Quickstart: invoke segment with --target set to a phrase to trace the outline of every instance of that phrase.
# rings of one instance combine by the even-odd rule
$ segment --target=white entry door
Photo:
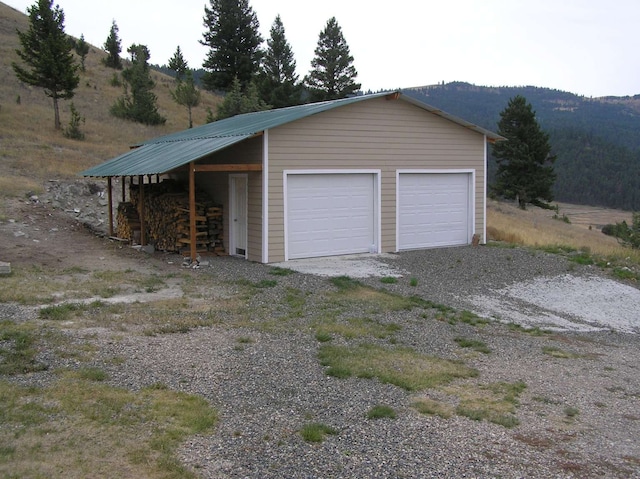
[[[313,173],[311,174],[288,174],[286,178],[287,193],[286,198],[288,259],[340,255],[376,251],[375,214],[375,175],[370,173]]]
[[[465,245],[470,243],[472,232],[472,173],[399,173],[398,178],[398,249],[402,250],[435,247]]]
[[[248,189],[247,185],[248,181],[247,175],[230,175],[230,215],[229,219],[230,237],[230,254],[247,258],[247,220],[248,198]]]

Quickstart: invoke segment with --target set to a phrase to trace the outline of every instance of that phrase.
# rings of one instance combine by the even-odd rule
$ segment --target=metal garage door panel
[[[292,259],[368,252],[374,242],[374,174],[296,174],[287,176],[287,215],[288,257]]]
[[[470,174],[464,173],[445,173],[439,174],[417,173],[399,174],[399,244],[398,249],[413,249],[429,247],[464,245],[469,243],[470,209]]]

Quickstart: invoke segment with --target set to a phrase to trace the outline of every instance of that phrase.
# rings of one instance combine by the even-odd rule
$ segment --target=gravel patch
[[[454,383],[476,387],[498,382],[523,381],[528,386],[519,398],[518,425],[512,429],[455,415],[448,419],[420,414],[410,405],[418,396],[444,400],[455,406],[457,398],[437,390],[410,392],[374,379],[328,377],[317,356],[320,344],[315,337],[314,322],[325,310],[335,288],[325,276],[297,272],[286,276],[273,276],[273,267],[228,257],[214,259],[210,267],[191,271],[196,280],[211,289],[222,288],[229,294],[265,280],[276,281],[269,287],[254,287],[246,298],[245,325],[232,325],[221,313],[221,324],[180,334],[141,336],[103,328],[67,330],[74,340],[94,343],[99,348],[93,363],[108,371],[110,384],[135,390],[156,383],[205,397],[221,414],[214,432],[190,438],[179,450],[180,460],[200,478],[571,478],[640,478],[640,411],[640,374],[637,363],[638,337],[624,321],[605,331],[557,331],[552,334],[533,335],[505,324],[519,318],[506,314],[484,326],[439,320],[436,311],[417,308],[389,312],[373,311],[365,303],[351,306],[342,317],[367,317],[382,324],[394,323],[401,327],[391,343],[388,338],[368,338],[377,344],[407,346],[423,353],[461,361],[478,370],[478,377]],[[470,247],[408,252],[378,259],[398,274],[396,284],[383,284],[377,276],[363,276],[360,282],[403,296],[414,296],[462,309],[483,307],[477,298],[492,298],[498,305],[508,296],[548,311],[550,301],[565,304],[563,296],[542,298],[526,291],[590,287],[609,280],[596,268],[575,265],[558,256],[521,249]],[[298,431],[309,422],[320,422],[338,430],[320,443],[305,443]],[[457,337],[476,339],[490,347],[491,354],[477,353],[457,346]],[[397,413],[396,419],[367,419],[368,409],[380,404],[391,406]],[[633,286],[615,283],[625,288],[609,291],[619,305],[639,290]],[[292,316],[289,295],[302,298],[299,310]],[[584,301],[584,312],[590,312],[599,301],[595,299],[590,306]],[[566,358],[550,355],[548,350],[566,352]],[[346,345],[350,341],[336,336],[334,343]],[[35,381],[37,374],[19,381]],[[615,308],[602,314],[617,315]],[[585,325],[598,322],[587,317]],[[215,297],[209,306],[215,310]]]

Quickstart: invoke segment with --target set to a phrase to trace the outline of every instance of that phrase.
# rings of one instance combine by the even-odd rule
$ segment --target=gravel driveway
[[[537,336],[495,321],[483,326],[439,321],[415,309],[369,316],[374,320],[398,324],[397,344],[443,358],[462,360],[479,371],[478,377],[466,382],[477,387],[493,383],[523,381],[527,385],[516,412],[520,425],[510,429],[485,421],[476,421],[456,415],[448,419],[418,413],[411,405],[416,397],[456,402],[437,389],[412,393],[374,379],[338,378],[327,376],[317,357],[319,345],[311,326],[331,286],[326,276],[299,273],[277,277],[277,286],[258,290],[248,301],[253,314],[279,316],[287,294],[297,290],[305,298],[303,310],[291,329],[231,328],[223,326],[149,338],[136,336],[101,343],[104,357],[127,357],[127,363],[110,369],[113,383],[135,388],[158,382],[206,397],[222,414],[214,434],[191,438],[181,449],[180,458],[202,478],[495,478],[619,478],[640,477],[640,375],[638,369],[638,335],[594,328],[588,332],[566,331]],[[485,306],[478,297],[498,303],[510,290],[517,299],[515,287],[533,284],[541,278],[555,278],[560,289],[566,276],[588,282],[602,278],[597,270],[572,264],[560,257],[526,250],[483,247],[410,252],[381,259],[389,268],[406,273],[394,284],[382,284],[377,276],[361,278],[361,282],[406,296],[412,295],[461,308]],[[203,281],[224,282],[243,278],[256,282],[274,279],[271,267],[230,258],[221,258],[199,273]],[[298,430],[308,422],[321,422],[339,431],[316,445],[303,441]],[[454,339],[462,336],[486,342],[491,354],[472,353],[457,346]],[[391,405],[398,415],[395,419],[370,420],[365,416],[374,405]],[[521,299],[544,313],[553,305],[538,305],[533,297]],[[567,352],[566,358],[545,354],[545,349]],[[502,321],[519,320],[503,310]],[[347,316],[364,315],[363,311],[348,311]]]
[[[631,317],[617,323],[565,311],[569,295],[606,279],[597,269],[576,265],[558,256],[520,249],[469,247],[403,253],[379,259],[392,271],[402,274],[395,284],[382,284],[379,276],[362,277],[360,282],[404,296],[415,295],[432,302],[483,312],[497,321],[476,325],[438,320],[436,313],[419,308],[380,312],[360,309],[345,310],[343,317],[366,317],[372,321],[400,326],[392,341],[373,337],[371,341],[391,347],[402,346],[437,357],[462,361],[479,372],[477,377],[453,383],[470,388],[521,381],[527,384],[515,412],[520,424],[512,428],[455,415],[449,418],[421,414],[411,405],[416,398],[427,398],[455,405],[459,399],[438,388],[413,393],[375,379],[329,377],[318,359],[319,343],[312,328],[334,288],[325,276],[302,273],[272,276],[273,267],[226,257],[213,260],[211,267],[193,271],[194,276],[213,290],[244,280],[257,284],[263,281],[277,282],[271,287],[256,288],[246,300],[246,326],[227,324],[224,313],[219,311],[220,324],[184,333],[153,336],[127,335],[107,329],[69,330],[78,340],[94,342],[100,351],[94,364],[108,371],[111,384],[134,389],[161,382],[174,389],[201,395],[220,411],[220,420],[212,434],[190,438],[180,450],[180,459],[201,478],[640,478],[640,373],[638,369],[638,330]],[[568,328],[559,323],[554,334],[533,334],[509,324],[539,315],[547,319],[554,315],[580,327]],[[302,425],[318,421],[338,431],[320,443],[306,443],[299,434]],[[462,337],[484,342],[492,352],[488,355],[461,348],[454,339]],[[367,412],[375,405],[390,405],[398,416],[394,419],[367,419]],[[297,295],[299,311],[294,320],[284,321],[290,295]],[[617,283],[632,298],[631,306],[636,309],[638,288]],[[584,293],[577,303],[592,309],[598,304],[585,302],[592,292]],[[546,283],[550,295],[543,300],[532,291],[543,291]],[[334,338],[338,344],[349,344],[348,338]]]

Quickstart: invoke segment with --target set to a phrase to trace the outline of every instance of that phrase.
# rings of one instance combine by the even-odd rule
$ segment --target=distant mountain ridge
[[[640,211],[640,96],[589,98],[562,91],[537,87],[484,87],[462,82],[451,83],[402,89],[405,94],[491,130],[496,131],[500,112],[506,107],[509,99],[517,95],[522,95],[531,103],[542,128],[549,133],[553,150],[558,156],[555,167],[557,179],[554,191],[555,199],[560,201]],[[491,157],[489,167],[490,179],[495,176],[495,161]]]

